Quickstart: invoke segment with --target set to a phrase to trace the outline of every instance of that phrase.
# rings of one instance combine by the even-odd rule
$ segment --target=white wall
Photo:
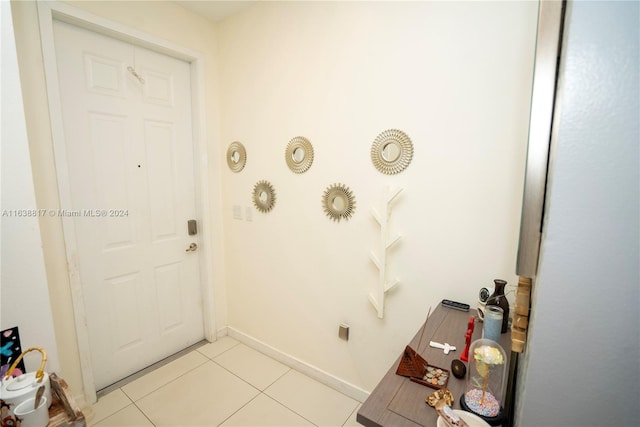
[[[222,153],[232,141],[241,141],[247,149],[247,166],[237,175],[223,167],[225,245],[229,326],[368,391],[373,388],[423,322],[430,306],[435,307],[444,297],[475,304],[479,287],[491,285],[494,278],[503,278],[513,284],[524,170],[537,13],[536,2],[260,2],[218,25],[222,138]],[[377,271],[367,257],[370,250],[378,247],[379,231],[368,212],[371,206],[380,208],[385,185],[405,188],[394,208],[391,229],[404,237],[389,255],[389,273],[402,281],[387,297],[385,319],[378,319],[366,296],[376,288]],[[377,134],[388,128],[400,128],[412,138],[415,151],[412,164],[398,176],[381,175],[370,162],[370,148]],[[344,183],[356,194],[356,212],[349,222],[333,223],[322,213],[321,196],[326,187],[336,182]],[[314,146],[315,160],[309,171],[299,176],[288,170],[284,157],[287,142],[296,135],[306,136]],[[265,215],[252,208],[251,191],[257,181],[264,179],[272,183],[278,196],[273,210]],[[252,221],[233,219],[233,205],[252,209]],[[351,325],[350,342],[338,340],[338,326],[341,321]]]
[[[2,36],[1,56],[1,153],[1,226],[0,231],[1,249],[0,330],[18,326],[23,350],[35,346],[44,348],[48,355],[47,372],[59,371],[59,364],[43,256],[27,138],[17,58],[10,6],[8,2],[0,2],[0,9]],[[29,353],[25,358],[27,371],[37,370],[41,360],[40,353]]]
[[[215,32],[213,25],[169,2],[71,2],[79,8],[205,53],[207,114],[211,162],[217,163],[233,140],[243,141],[248,150],[248,165],[241,174],[232,174],[222,162],[226,286],[216,290],[217,324],[230,326],[365,390],[371,390],[424,320],[429,306],[435,307],[443,297],[474,303],[478,289],[500,276],[515,285],[514,269],[526,148],[537,4],[532,2],[262,2],[223,22]],[[23,87],[37,207],[56,209],[59,205],[35,3],[12,2],[22,79],[30,83]],[[79,393],[82,385],[60,221],[41,221],[44,256],[64,379]],[[405,188],[395,207],[391,228],[404,237],[390,255],[390,273],[403,281],[388,297],[385,319],[378,319],[367,298],[378,280],[367,253],[378,245],[378,228],[367,212],[371,206],[379,206],[384,185]],[[411,166],[398,176],[381,175],[371,164],[369,151],[376,134],[388,128],[400,128],[411,136],[416,151]],[[320,197],[326,186],[341,181],[354,191],[358,205],[350,222],[332,223],[321,210]],[[275,187],[278,199],[274,210],[266,216],[253,210],[253,222],[232,220],[232,206],[251,207],[250,192],[259,179],[268,179]],[[295,176],[284,163],[285,144],[297,134],[310,138],[317,156],[310,171]],[[339,341],[337,331],[340,321],[352,325],[350,342]],[[217,122],[222,125],[220,143],[217,139]]]
[[[640,303],[640,237],[639,226],[640,210],[639,93],[640,63],[639,2],[601,2],[575,1],[568,4],[559,86],[559,117],[557,121],[558,138],[550,171],[550,183],[538,278],[535,284],[528,345],[524,355],[517,398],[516,425],[521,427],[556,426],[560,427],[631,426],[638,425],[638,396],[640,392],[640,321],[638,307]]]

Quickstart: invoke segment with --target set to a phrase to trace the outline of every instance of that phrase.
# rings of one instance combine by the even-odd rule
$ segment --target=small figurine
[[[4,400],[0,400],[0,426],[5,427],[19,427],[20,421],[13,414],[10,409],[10,405],[5,402]]]
[[[465,335],[466,339],[466,345],[464,350],[461,356],[460,355],[460,360],[467,362],[468,360],[469,350],[471,342],[471,338],[474,330],[475,321],[474,317],[470,317],[468,324],[468,328]]]
[[[435,409],[438,414],[442,419],[447,427],[470,427],[452,408],[454,400],[451,391],[446,388],[441,388],[427,397],[425,400],[427,404]],[[438,420],[437,425],[441,424]]]

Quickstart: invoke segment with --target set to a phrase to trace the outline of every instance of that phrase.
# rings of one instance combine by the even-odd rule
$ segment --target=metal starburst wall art
[[[343,184],[336,183],[328,187],[324,192],[322,198],[322,204],[325,214],[331,219],[338,222],[343,219],[348,221],[355,211],[355,197],[350,189]]]
[[[407,134],[397,129],[390,129],[384,131],[377,136],[372,145],[371,152],[371,160],[376,169],[382,173],[389,175],[398,174],[408,167],[413,157],[413,144]]]
[[[255,184],[253,191],[253,201],[254,205],[259,212],[266,213],[271,211],[275,204],[276,198],[275,191],[273,187],[267,180],[262,180]]]

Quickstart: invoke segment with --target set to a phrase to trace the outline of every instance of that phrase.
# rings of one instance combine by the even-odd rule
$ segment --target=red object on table
[[[468,324],[468,328],[466,332],[466,345],[464,350],[460,358],[462,361],[467,362],[468,360],[469,352],[469,348],[471,343],[471,339],[474,329],[475,321],[474,317],[470,317]]]

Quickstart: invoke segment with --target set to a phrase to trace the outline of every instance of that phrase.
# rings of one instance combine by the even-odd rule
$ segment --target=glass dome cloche
[[[469,367],[465,392],[460,398],[461,407],[466,411],[474,413],[493,426],[501,425],[503,417],[503,410],[502,405],[504,388],[507,375],[508,360],[504,349],[496,341],[485,339],[479,339],[471,343],[469,350]]]

